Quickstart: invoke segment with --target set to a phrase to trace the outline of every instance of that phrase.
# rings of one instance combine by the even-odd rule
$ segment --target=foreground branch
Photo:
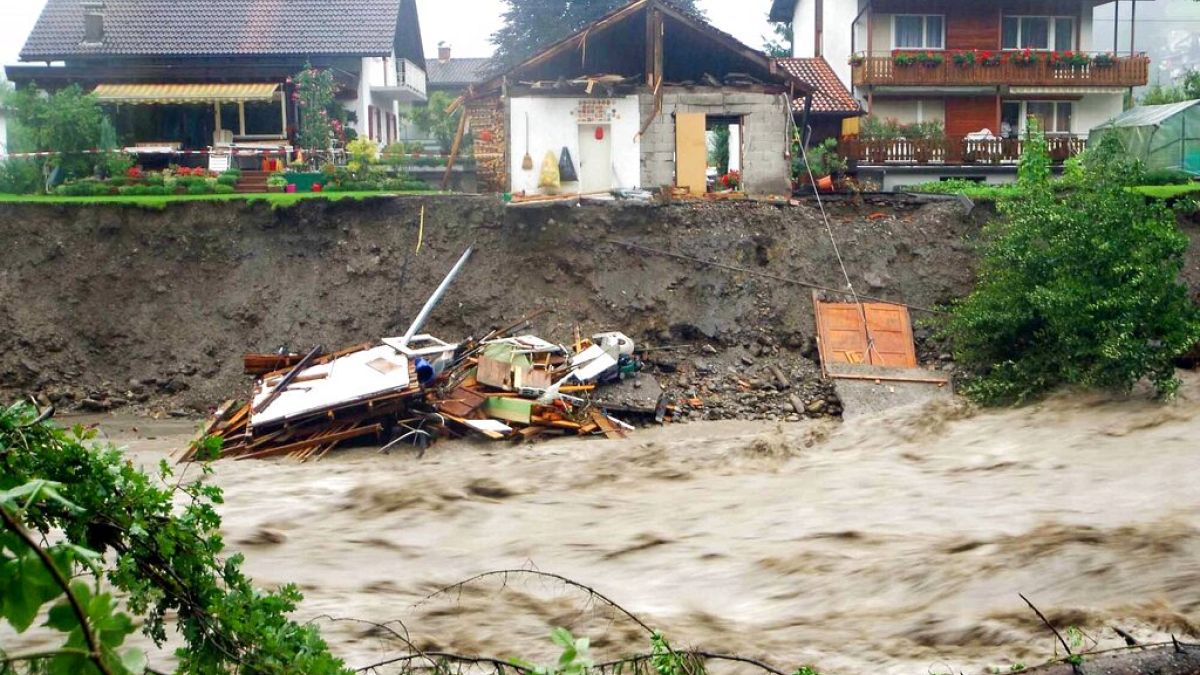
[[[55,565],[50,556],[36,541],[15,519],[6,509],[0,507],[0,515],[6,527],[12,531],[33,551],[65,595],[69,604],[79,623],[81,631],[88,647],[87,655],[95,664],[98,670],[104,675],[113,675],[104,662],[99,643],[88,621],[87,615],[70,588],[69,582]]]
[[[462,588],[476,581],[499,576],[504,578],[506,585],[508,575],[526,575],[555,580],[566,585],[586,592],[590,596],[598,599],[624,615],[652,636],[657,632],[636,615],[596,589],[561,575],[532,569],[508,569],[491,571],[479,574],[438,590],[422,599],[417,606],[437,597]]]

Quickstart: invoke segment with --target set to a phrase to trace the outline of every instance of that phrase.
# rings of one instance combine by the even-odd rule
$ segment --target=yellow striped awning
[[[234,103],[248,101],[272,101],[280,87],[279,83],[250,83],[246,84],[100,84],[92,92],[101,103],[155,104]]]

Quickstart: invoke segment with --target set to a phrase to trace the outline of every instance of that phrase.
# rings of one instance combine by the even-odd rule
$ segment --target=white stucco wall
[[[843,83],[849,88],[852,80],[852,69],[849,63],[852,52],[852,24],[858,12],[857,2],[845,0],[825,0],[824,10],[823,55]]]
[[[1123,112],[1124,100],[1124,91],[1112,93],[1102,94],[1091,94],[1083,96],[1081,100],[1075,103],[1072,120],[1072,133],[1086,136],[1091,129],[1104,123]]]
[[[809,58],[815,56],[815,0],[797,0],[794,11],[793,28],[794,56],[800,58]]]
[[[510,168],[511,192],[539,193],[538,181],[543,160],[548,151],[559,157],[563,148],[568,148],[578,171],[580,158],[579,139],[579,124],[575,114],[582,99],[571,97],[512,97],[510,101],[510,157],[513,164]],[[611,99],[615,114],[610,125],[613,170],[615,174],[613,187],[640,187],[641,164],[640,160],[641,146],[636,136],[639,130],[639,100],[637,95]],[[534,170],[522,171],[521,164],[527,150],[526,117],[528,113],[528,150],[534,161]],[[579,184],[564,184],[563,192],[575,190]]]
[[[823,0],[823,29],[821,54],[848,88],[851,81],[851,68],[848,63],[852,52],[852,25],[858,13],[860,2],[853,0]],[[793,56],[801,58],[810,58],[817,55],[816,42],[816,0],[797,0],[793,18],[793,33],[794,37]],[[865,27],[859,27],[860,37],[865,34]],[[860,42],[857,48],[861,51],[866,48]]]
[[[1094,13],[1090,3],[1085,0],[1080,0],[1080,4],[1081,8],[1079,14],[1081,15],[1080,28],[1080,40],[1079,51],[1092,51],[1094,42]]]
[[[368,114],[369,108],[373,106],[398,115],[405,110],[411,108],[410,103],[398,103],[389,99],[374,100],[371,87],[395,86],[397,78],[394,58],[362,58],[357,100],[344,102],[344,107],[355,113],[357,120],[349,125],[355,130],[361,139],[369,137],[370,125]],[[379,136],[381,145],[386,144],[386,126]],[[399,129],[397,139],[404,138],[403,130]]]

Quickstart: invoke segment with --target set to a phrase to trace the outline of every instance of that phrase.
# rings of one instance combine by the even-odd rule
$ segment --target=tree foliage
[[[100,148],[105,134],[106,118],[95,97],[85,93],[79,85],[73,84],[51,94],[41,91],[33,83],[8,96],[7,108],[11,111],[15,128],[10,136],[14,143],[10,149],[15,152],[58,152],[44,161],[52,167],[61,167],[66,176],[79,178],[90,175],[95,165],[95,156],[83,152]]]
[[[581,30],[593,21],[627,4],[629,0],[572,0],[568,2],[561,0],[503,0],[506,8],[502,16],[503,25],[492,35],[492,41],[496,46],[494,65],[497,69],[515,65],[534,54],[541,48]],[[673,4],[686,11],[702,16],[694,0],[674,0]]]
[[[461,106],[452,113],[447,113],[446,109],[451,105],[452,99],[446,92],[436,91],[430,95],[427,104],[423,106],[415,107],[411,112],[411,118],[417,126],[437,140],[444,153],[449,153],[458,128],[460,117],[464,114],[464,110]]]
[[[1108,137],[1082,160],[1076,189],[1058,196],[1051,187],[1048,149],[1043,135],[1034,129],[1021,160],[1018,196],[1002,200],[999,207],[1005,219],[988,226],[976,290],[954,306],[944,329],[953,341],[958,361],[978,374],[965,388],[968,394],[985,403],[1023,402],[1065,384],[1126,391],[1143,377],[1149,377],[1162,395],[1172,394],[1178,384],[1172,360],[1200,341],[1200,317],[1179,277],[1188,243],[1167,207],[1126,189],[1138,181],[1143,169],[1125,154],[1116,138]]]
[[[92,433],[79,428],[68,431],[34,417],[38,413],[27,403],[0,410],[0,492],[7,523],[0,544],[0,583],[3,617],[20,632],[28,628],[38,607],[59,597],[46,626],[69,635],[64,647],[40,658],[0,656],[0,673],[29,672],[79,673],[139,671],[137,654],[115,652],[134,625],[116,607],[110,595],[98,592],[99,579],[123,595],[127,613],[143,618],[142,631],[160,647],[167,639],[167,616],[171,616],[185,645],[176,651],[178,672],[200,674],[233,672],[330,674],[347,672],[341,661],[331,655],[315,627],[298,625],[286,617],[302,598],[294,585],[271,591],[257,589],[241,570],[241,555],[226,557],[215,505],[223,501],[220,488],[203,483],[209,469],[202,464],[199,478],[187,482],[163,462],[155,479],[130,464],[115,448],[91,445]],[[37,539],[54,538],[58,543],[44,549],[62,574],[88,572],[96,584],[70,583],[70,593],[85,610],[86,620],[72,619],[63,607],[70,604],[60,583],[55,589],[32,561],[29,546],[14,542],[24,531]],[[41,498],[17,501],[30,485],[39,486]],[[203,454],[211,457],[220,439],[206,439]],[[89,630],[100,646],[87,647]]]
[[[775,58],[787,58],[793,56],[794,29],[792,23],[772,23],[773,35],[764,37],[763,51],[769,56]]]
[[[1156,105],[1176,103],[1189,100],[1200,99],[1200,70],[1193,69],[1188,71],[1180,83],[1166,86],[1157,83],[1149,88],[1139,101],[1140,105]]]

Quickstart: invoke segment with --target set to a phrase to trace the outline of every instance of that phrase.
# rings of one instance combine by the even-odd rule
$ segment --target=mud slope
[[[128,389],[181,406],[208,406],[242,382],[239,358],[243,351],[345,344],[400,333],[454,259],[470,244],[478,253],[429,327],[448,338],[478,333],[546,305],[556,310],[536,328],[555,332],[578,322],[586,329],[619,328],[650,342],[702,341],[731,345],[765,331],[792,344],[812,332],[810,292],[803,288],[622,250],[605,242],[612,237],[832,286],[842,286],[832,247],[815,208],[741,204],[511,209],[490,198],[436,197],[329,203],[315,201],[275,212],[265,205],[194,203],[153,211],[124,207],[0,205],[0,227],[6,246],[0,279],[0,397],[43,392],[79,399],[95,389],[118,397]],[[954,204],[843,204],[831,206],[834,228],[859,291],[925,305],[949,299],[968,289],[972,276],[971,239],[979,228]],[[422,251],[415,255],[420,207],[427,208]]]

